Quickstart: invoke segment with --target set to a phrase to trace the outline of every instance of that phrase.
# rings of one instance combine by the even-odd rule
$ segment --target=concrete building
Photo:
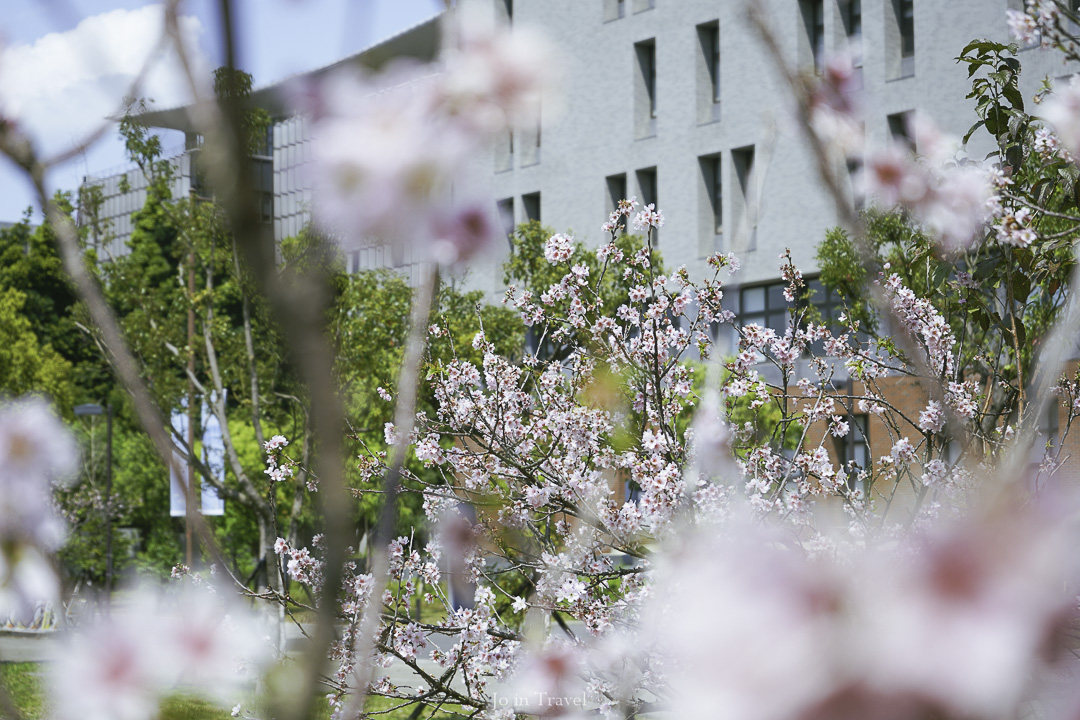
[[[540,124],[506,133],[481,163],[491,168],[489,190],[508,226],[531,218],[595,245],[603,239],[599,227],[620,197],[634,195],[644,202],[656,202],[667,218],[657,242],[667,265],[704,272],[703,259],[714,252],[735,252],[742,261],[739,293],[730,293],[740,314],[772,324],[783,319],[784,305],[776,285],[779,252],[790,247],[797,265],[813,275],[815,246],[836,219],[832,204],[820,186],[812,159],[790,114],[790,93],[745,17],[745,3],[733,0],[471,0],[489,4],[508,21],[539,28],[564,49],[565,79],[560,107],[543,107]],[[905,117],[917,110],[932,117],[947,131],[960,137],[975,120],[966,69],[954,60],[968,41],[978,37],[1007,40],[1006,9],[1023,3],[1015,0],[770,0],[768,15],[790,63],[810,72],[831,54],[848,48],[858,59],[866,134],[871,145],[905,132]],[[253,98],[276,118],[266,157],[259,158],[265,214],[277,240],[296,234],[308,220],[311,197],[302,175],[310,141],[305,118],[287,115],[278,83],[256,91]],[[439,48],[441,19],[435,18],[313,74],[318,75],[350,63],[376,69],[394,57],[435,58]],[[121,253],[130,231],[130,214],[145,198],[137,171],[128,171],[129,192],[121,192],[121,174],[87,180],[104,186],[105,212],[116,234],[109,251]],[[183,107],[147,114],[147,124],[186,132],[185,151],[176,157],[176,195],[191,190],[191,158],[199,143]],[[1056,53],[1035,48],[1022,51],[1025,96],[1031,97],[1042,78],[1069,75]],[[496,298],[501,295],[501,265],[508,247],[501,243],[473,268],[468,282]],[[391,259],[382,247],[350,252],[349,269],[411,264],[412,258]],[[970,154],[981,157],[989,147],[988,138],[975,137]]]
[[[508,22],[539,28],[564,49],[563,99],[559,106],[544,106],[539,124],[506,133],[476,164],[508,232],[516,224],[533,218],[595,246],[605,238],[599,227],[619,199],[634,195],[644,203],[655,202],[667,217],[657,243],[668,267],[687,266],[693,276],[705,273],[704,259],[714,252],[734,252],[743,263],[725,295],[742,324],[757,322],[784,331],[789,307],[782,295],[778,256],[787,247],[814,287],[815,247],[837,220],[832,201],[823,191],[810,152],[792,118],[790,92],[746,20],[743,0],[470,0],[488,4]],[[978,37],[1007,42],[1006,9],[1021,9],[1024,0],[768,0],[768,16],[789,64],[812,73],[828,55],[846,50],[856,57],[867,141],[871,146],[905,134],[909,114],[924,111],[945,131],[960,138],[976,120],[966,67],[955,62],[966,43]],[[310,156],[310,131],[304,117],[290,116],[281,99],[281,83],[257,89],[253,97],[275,117],[266,155],[259,158],[265,217],[278,241],[295,234],[308,222],[311,199],[303,168]],[[351,63],[374,69],[399,56],[431,61],[438,53],[443,19],[433,19],[313,74],[319,75]],[[145,201],[145,184],[136,170],[87,180],[103,184],[106,217],[114,223],[110,253],[121,253],[131,229],[130,214]],[[148,124],[185,132],[186,142],[173,161],[177,171],[174,195],[192,191],[192,160],[199,143],[183,107],[147,114]],[[851,416],[853,431],[835,452],[863,466],[887,451],[888,434],[865,415]],[[1034,47],[1021,50],[1023,95],[1030,99],[1044,78],[1061,79],[1080,68],[1063,64],[1060,54]],[[497,243],[472,268],[467,282],[496,300],[503,294],[501,265],[508,255],[508,243]],[[394,258],[386,248],[375,246],[349,252],[348,270],[393,266],[408,274],[415,258]],[[926,398],[899,377],[890,396],[914,414]],[[992,148],[988,134],[974,135],[968,154],[980,159]],[[836,304],[818,284],[814,301],[828,318]],[[121,193],[123,176],[130,189]]]
[[[701,260],[715,251],[734,252],[741,258],[742,311],[772,314],[778,292],[762,285],[778,277],[778,254],[790,246],[797,265],[812,274],[816,245],[836,219],[831,200],[825,196],[809,151],[791,116],[790,92],[746,20],[744,2],[708,0],[516,0],[512,21],[538,26],[568,49],[564,108],[543,118],[540,129],[519,132],[512,147],[497,148],[492,186],[503,207],[519,222],[532,217],[594,243],[600,240],[599,227],[618,196],[635,195],[644,202],[656,202],[667,217],[658,244],[667,265],[702,269]],[[954,60],[968,41],[981,37],[1007,41],[1006,8],[1021,4],[1001,0],[771,0],[769,16],[790,63],[810,71],[825,57],[848,47],[859,61],[867,142],[881,143],[905,130],[905,115],[924,111],[950,133],[961,137],[976,120],[966,68]],[[1022,51],[1025,96],[1031,97],[1043,77],[1070,75],[1057,53],[1035,49]],[[972,138],[971,156],[982,157],[992,146],[988,136]]]

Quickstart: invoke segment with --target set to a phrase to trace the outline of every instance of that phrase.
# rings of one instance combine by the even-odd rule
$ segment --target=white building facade
[[[539,124],[505,134],[478,164],[488,192],[508,226],[533,218],[595,246],[605,238],[599,227],[618,199],[629,196],[657,204],[667,218],[657,241],[666,265],[704,273],[704,259],[714,252],[734,252],[742,262],[735,310],[743,314],[783,314],[778,291],[768,286],[779,276],[778,255],[789,247],[798,267],[813,275],[815,248],[836,217],[800,131],[792,119],[790,92],[748,21],[742,0],[471,0],[490,5],[509,22],[540,29],[560,47],[564,73],[561,103],[543,106]],[[906,116],[924,111],[948,133],[961,137],[976,120],[965,66],[955,62],[965,44],[976,37],[1007,41],[1006,9],[1021,7],[1019,0],[761,0],[789,63],[811,73],[832,53],[850,51],[858,60],[867,142],[872,145],[904,133]],[[310,148],[307,120],[285,115],[275,85],[256,91],[255,99],[277,116],[267,159],[272,180],[265,212],[277,240],[297,234],[308,220],[311,198],[304,171]],[[353,62],[373,69],[404,55],[427,61],[437,56],[442,20],[436,18],[317,73]],[[138,207],[138,181],[129,177],[130,193],[119,193],[118,175],[99,179],[105,189],[106,217],[112,217],[119,249],[130,231],[129,213]],[[1043,77],[1058,78],[1072,73],[1056,53],[1034,48],[1021,51],[1024,95],[1030,99]],[[502,291],[501,266],[509,246],[500,242],[471,269],[468,282],[497,300]],[[413,258],[394,258],[382,248],[374,247],[349,253],[348,269],[411,265]],[[183,108],[148,114],[150,124],[189,132]],[[187,193],[190,163],[180,158],[177,192]],[[969,154],[979,158],[990,148],[989,137],[975,137]]]

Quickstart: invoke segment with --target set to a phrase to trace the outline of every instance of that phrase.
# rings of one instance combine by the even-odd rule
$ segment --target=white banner
[[[202,461],[222,483],[225,478],[225,454],[222,430],[216,416],[204,402],[202,406],[203,428],[201,456]],[[208,516],[219,516],[224,515],[225,500],[219,496],[216,488],[204,480],[201,485],[201,514]],[[183,483],[170,469],[170,517],[186,516],[186,497]],[[188,418],[185,399],[180,409],[172,413],[171,423],[175,436],[187,439]],[[174,465],[186,473],[187,465],[180,453],[175,453],[174,458]]]

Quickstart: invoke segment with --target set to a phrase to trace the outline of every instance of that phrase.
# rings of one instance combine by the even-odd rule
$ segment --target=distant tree
[[[26,295],[18,289],[10,288],[0,289],[0,396],[13,397],[34,394],[46,395],[62,412],[70,412],[75,391],[72,381],[73,369],[71,363],[48,344],[43,345],[35,334],[31,321],[25,313]]]
[[[18,291],[22,297],[22,305],[17,312],[28,321],[39,346],[50,348],[70,366],[70,391],[66,396],[67,405],[59,404],[64,413],[69,411],[71,403],[100,401],[108,392],[111,384],[106,364],[90,333],[86,330],[79,302],[61,265],[52,231],[47,223],[32,229],[27,218],[20,222],[0,231],[0,288]],[[68,196],[62,195],[57,198],[69,213],[73,209]],[[56,402],[63,403],[58,396]]]

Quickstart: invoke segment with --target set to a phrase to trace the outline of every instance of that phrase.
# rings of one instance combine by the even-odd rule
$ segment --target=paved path
[[[27,631],[0,630],[0,662],[39,662],[55,660],[59,653],[59,646],[57,634],[50,631],[43,632]]]

